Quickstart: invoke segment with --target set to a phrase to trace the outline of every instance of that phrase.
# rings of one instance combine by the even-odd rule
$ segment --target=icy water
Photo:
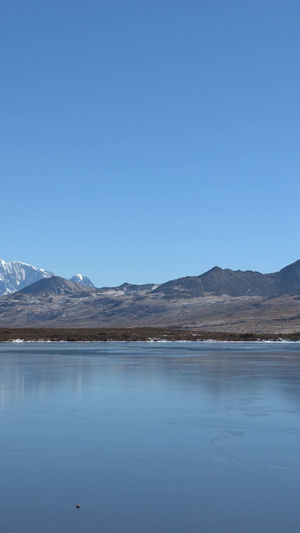
[[[229,533],[300,532],[300,343],[51,343],[2,343],[0,349],[0,533],[162,533],[166,532]]]

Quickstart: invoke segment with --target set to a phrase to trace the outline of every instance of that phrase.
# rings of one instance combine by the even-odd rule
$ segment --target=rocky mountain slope
[[[251,332],[287,332],[300,331],[300,260],[274,274],[265,274],[249,271],[234,271],[217,267],[199,276],[182,278],[162,284],[133,285],[126,283],[118,287],[96,289],[54,276],[50,278],[41,280],[11,295],[0,298],[0,327],[110,327],[133,326],[181,326],[214,331]]]
[[[180,278],[160,285],[154,292],[162,294],[167,298],[178,297],[188,297],[203,296],[206,294],[213,294],[219,296],[224,294],[235,297],[244,296],[249,296],[270,297],[293,292],[300,288],[300,260],[275,273],[271,274],[263,274],[253,271],[236,271],[215,267],[207,272],[199,276]]]

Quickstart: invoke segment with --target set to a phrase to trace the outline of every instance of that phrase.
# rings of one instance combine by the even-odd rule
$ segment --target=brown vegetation
[[[11,341],[19,339],[26,341],[67,341],[71,342],[84,341],[157,341],[161,340],[174,341],[203,341],[207,340],[226,341],[234,341],[281,340],[300,341],[300,332],[294,333],[263,334],[259,335],[254,333],[234,333],[202,331],[182,329],[148,327],[138,327],[134,328],[76,328],[72,329],[68,328],[0,328],[0,342]]]

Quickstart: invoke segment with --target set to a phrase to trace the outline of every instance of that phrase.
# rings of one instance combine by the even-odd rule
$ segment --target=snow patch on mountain
[[[15,292],[42,279],[52,277],[53,273],[44,269],[39,269],[29,264],[17,261],[7,262],[0,258],[0,296],[10,294]]]
[[[95,288],[95,286],[88,277],[81,275],[83,274],[78,273],[77,274],[73,276],[70,280],[71,281],[78,284],[90,287]]]

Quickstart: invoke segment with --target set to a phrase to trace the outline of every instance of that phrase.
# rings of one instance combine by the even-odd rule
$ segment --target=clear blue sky
[[[186,275],[198,275],[214,266],[272,272],[299,258],[300,140],[300,2],[296,0],[113,0],[2,0],[0,21],[1,103],[1,242],[0,257],[7,261],[20,260],[68,277],[77,272],[88,275],[97,286],[164,281]]]

